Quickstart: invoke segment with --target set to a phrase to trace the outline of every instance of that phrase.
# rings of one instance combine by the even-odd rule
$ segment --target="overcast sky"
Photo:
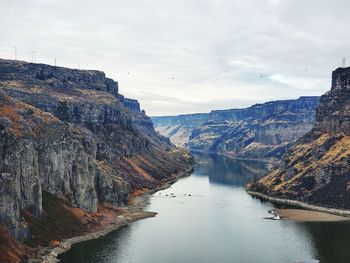
[[[350,18],[350,0],[204,0],[122,0],[0,0],[0,58],[14,58],[14,46],[18,48],[18,60],[30,60],[30,50],[36,50],[36,62],[53,64],[56,56],[58,66],[102,70],[110,77],[119,82],[120,92],[128,97],[138,99],[148,115],[173,115],[183,113],[207,112],[213,109],[237,108],[271,100],[295,98],[307,95],[320,95],[329,90],[331,71],[340,66],[342,57],[347,57],[350,65],[350,36],[349,32]]]

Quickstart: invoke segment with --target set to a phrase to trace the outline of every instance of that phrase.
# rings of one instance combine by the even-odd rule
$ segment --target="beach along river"
[[[256,161],[243,161],[215,155],[195,154],[198,162],[192,175],[177,182],[168,189],[155,193],[147,210],[160,213],[155,217],[133,223],[102,238],[81,243],[73,246],[71,250],[60,256],[63,263],[83,262],[90,263],[217,263],[223,262],[246,263],[285,263],[308,259],[318,259],[322,263],[345,263],[350,262],[350,223],[344,222],[330,222],[306,223],[283,220],[269,220],[263,219],[274,206],[268,202],[263,202],[248,195],[244,189],[244,184],[262,175],[266,171],[264,163]]]

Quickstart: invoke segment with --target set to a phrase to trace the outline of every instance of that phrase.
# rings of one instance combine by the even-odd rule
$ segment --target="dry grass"
[[[39,124],[46,125],[52,123],[58,122],[59,120],[58,118],[50,114],[44,112],[34,107],[24,103],[7,99],[2,104],[0,107],[0,115],[7,118],[12,122],[8,130],[17,137],[20,137],[26,135],[35,135],[40,129]]]
[[[310,143],[297,145],[293,148],[293,152],[289,155],[288,164],[289,169],[295,169],[296,173],[290,178],[287,177],[287,171],[280,168],[271,172],[270,174],[260,180],[261,183],[274,191],[279,191],[283,193],[289,192],[291,191],[289,186],[299,182],[301,177],[310,172],[315,174],[321,171],[322,167],[341,161],[341,159],[350,155],[350,136],[343,136],[339,141],[335,140],[334,144],[325,152],[320,151],[321,148],[332,139],[332,135],[328,134],[324,134],[316,140]],[[309,156],[314,156],[315,151],[321,155],[319,159],[312,158]],[[276,184],[277,177],[281,181]]]
[[[138,174],[144,178],[150,181],[155,182],[157,181],[150,175],[137,165],[134,160],[125,158],[125,161],[131,165],[131,166],[137,173]]]
[[[23,259],[26,253],[27,253],[31,250],[30,249],[19,242],[12,237],[4,228],[0,226],[0,262],[5,263],[17,263],[22,262]]]
[[[339,141],[328,151],[326,153],[321,159],[320,162],[323,163],[337,162],[341,160],[344,157],[348,156],[350,153],[350,136],[345,136]]]

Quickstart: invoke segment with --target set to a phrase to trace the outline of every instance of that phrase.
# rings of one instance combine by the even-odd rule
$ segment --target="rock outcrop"
[[[170,137],[173,143],[197,151],[224,153],[235,157],[246,158],[280,158],[295,140],[310,131],[315,120],[315,111],[319,101],[319,97],[301,97],[296,100],[290,100],[274,101],[261,104],[257,104],[245,109],[215,110],[207,114],[201,114],[183,115],[172,117],[154,117],[153,119],[156,129],[165,136]]]
[[[169,138],[172,143],[180,147],[188,147],[189,139],[192,133],[192,131],[210,119],[210,113],[199,113],[197,114],[187,114],[175,116],[170,116],[152,117],[152,120],[155,126],[155,128],[159,133],[168,138]]]
[[[350,122],[350,68],[339,68],[332,73],[332,89],[321,97],[316,116],[316,122],[312,130],[296,142],[290,150],[289,154],[284,158],[280,165],[275,168],[272,172],[248,187],[251,190],[263,193],[272,196],[297,200],[320,206],[345,209],[350,209],[350,131],[349,126]]]
[[[168,140],[154,131],[151,119],[145,115],[137,101],[125,98],[118,93],[118,83],[106,77],[103,72],[70,69],[16,61],[0,60],[0,221],[19,241],[30,238],[27,223],[22,216],[22,212],[38,218],[46,216],[42,204],[43,192],[65,199],[71,206],[95,213],[100,202],[116,206],[123,206],[132,192],[138,189],[153,188],[177,172],[188,169],[190,161],[187,156],[172,146]]]

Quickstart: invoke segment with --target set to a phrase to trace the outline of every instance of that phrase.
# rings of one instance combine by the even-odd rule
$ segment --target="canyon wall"
[[[272,196],[293,199],[320,206],[346,209],[350,209],[350,137],[349,124],[350,118],[350,68],[339,68],[332,73],[332,83],[331,90],[321,97],[319,106],[317,109],[316,122],[312,130],[297,141],[283,160],[272,172],[248,187],[251,190],[263,193]]]
[[[257,104],[247,108],[241,109],[217,110],[212,111],[206,114],[198,114],[182,115],[170,117],[152,117],[156,130],[165,136],[169,137],[172,142],[180,146],[185,147],[197,151],[214,152],[227,154],[235,157],[246,158],[280,158],[294,141],[309,131],[310,131],[315,120],[315,112],[319,101],[319,97],[300,97],[299,99],[293,100],[289,100],[273,101],[262,104]]]
[[[139,189],[153,188],[177,173],[189,168],[190,158],[173,146],[168,139],[155,132],[150,118],[141,110],[138,101],[125,98],[118,92],[118,83],[106,77],[104,73],[99,71],[69,69],[41,64],[36,64],[17,61],[0,60],[0,223],[14,236],[20,240],[30,239],[30,234],[24,214],[39,218],[46,216],[42,206],[44,192],[68,201],[69,205],[90,212],[96,212],[99,204],[103,203],[118,207],[123,206],[133,192]]]

